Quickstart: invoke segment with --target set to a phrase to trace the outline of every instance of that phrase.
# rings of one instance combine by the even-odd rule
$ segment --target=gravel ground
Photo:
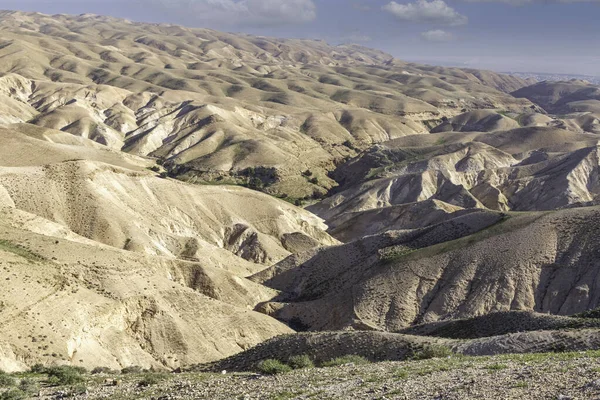
[[[159,383],[146,387],[138,386],[144,375],[94,375],[88,377],[87,394],[73,395],[70,388],[42,388],[41,393],[43,399],[53,399],[67,397],[82,399],[198,399],[224,400],[237,399],[249,400],[320,399],[549,399],[600,399],[600,352],[511,355],[488,357],[457,357],[404,362],[391,362],[298,370],[275,376],[265,376],[251,373],[221,374],[192,373],[170,374]],[[104,382],[111,379],[121,380],[115,387]]]

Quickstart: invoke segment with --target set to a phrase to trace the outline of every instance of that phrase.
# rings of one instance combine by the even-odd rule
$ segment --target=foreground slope
[[[492,398],[545,400],[558,398],[595,399],[600,393],[600,386],[597,381],[598,351],[552,354],[528,355],[505,355],[490,357],[458,357],[402,362],[389,362],[374,364],[350,364],[329,368],[308,368],[274,376],[259,375],[255,373],[229,373],[225,374],[183,373],[166,375],[156,385],[142,386],[139,382],[146,382],[154,376],[144,374],[89,376],[84,377],[88,389],[84,397],[90,399],[116,398],[123,396],[187,399],[205,399],[226,400],[237,398],[288,398],[369,399],[442,398],[454,400]],[[45,387],[42,383],[41,394],[43,399],[55,398],[60,393],[73,393],[73,389],[66,387]],[[100,381],[116,379],[122,382],[117,386],[108,386]],[[36,376],[35,380],[44,381],[44,376]]]

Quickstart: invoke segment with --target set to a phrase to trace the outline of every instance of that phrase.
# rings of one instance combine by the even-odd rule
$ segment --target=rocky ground
[[[600,399],[600,351],[569,353],[512,355],[485,357],[453,357],[404,362],[391,362],[371,364],[349,364],[326,368],[309,368],[272,376],[249,373],[207,374],[203,373],[157,374],[150,373],[119,375],[104,374],[84,375],[84,383],[71,387],[47,387],[44,375],[33,375],[40,391],[31,397],[46,399],[69,398],[90,399],[322,399],[558,399]],[[30,375],[21,374],[20,379],[32,379]]]

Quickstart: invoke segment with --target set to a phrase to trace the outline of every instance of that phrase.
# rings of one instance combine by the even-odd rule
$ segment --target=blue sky
[[[445,65],[459,65],[503,71],[546,72],[581,74],[600,76],[600,0],[335,0],[0,0],[0,8],[53,13],[70,13],[77,14],[86,12],[123,17],[137,21],[178,23],[189,26],[206,27],[220,30],[273,36],[323,39],[331,43],[353,42],[384,50],[401,59]]]

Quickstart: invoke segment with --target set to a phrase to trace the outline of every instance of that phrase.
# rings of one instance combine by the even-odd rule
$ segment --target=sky
[[[600,0],[316,0],[0,0],[0,9],[76,14],[91,13],[127,18],[134,21],[175,23],[192,27],[203,27],[232,32],[241,32],[275,37],[322,39],[332,44],[355,43],[383,50],[402,60],[441,65],[451,65],[489,69],[498,71],[554,73],[600,76]]]

